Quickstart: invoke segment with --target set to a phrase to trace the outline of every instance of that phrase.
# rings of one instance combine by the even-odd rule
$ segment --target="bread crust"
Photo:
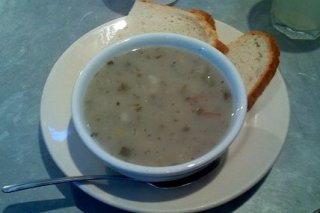
[[[209,25],[206,26],[209,27],[215,31],[216,31],[216,28],[214,18],[209,14],[205,11],[197,9],[190,9],[189,12],[195,15],[201,22],[205,22]],[[217,38],[212,39],[212,43],[214,43],[213,47],[214,46],[215,47],[224,54],[228,52],[228,47],[223,42],[219,40],[217,36],[215,37]]]
[[[211,15],[206,12],[202,10],[196,9],[190,9],[189,12],[196,15],[199,19],[206,21],[211,27],[214,30],[216,30],[215,22]]]
[[[222,52],[225,52],[227,47],[223,45],[221,41],[218,41],[217,33],[215,29],[215,24],[214,20],[207,12],[200,10],[196,10],[196,9],[189,11],[178,8],[173,7],[163,4],[158,3],[148,0],[137,0],[137,2],[140,2],[151,8],[163,10],[168,12],[168,14],[176,14],[184,16],[188,19],[193,21],[199,26],[203,29],[206,34],[207,37],[206,42],[213,46]]]
[[[261,74],[259,78],[253,87],[248,92],[248,111],[249,111],[268,85],[274,76],[276,72],[277,68],[279,64],[279,60],[280,52],[277,44],[274,38],[270,35],[264,32],[258,31],[251,31],[246,34],[257,35],[263,37],[267,42],[268,40],[268,47],[270,56],[268,64],[265,69],[265,70],[261,72]]]
[[[261,31],[256,31],[254,30],[246,33],[237,40],[240,40],[244,37],[248,35],[257,35],[264,38],[268,43],[268,48],[270,57],[267,65],[264,70],[260,72],[261,74],[254,85],[247,93],[247,99],[248,105],[247,110],[249,111],[263,92],[270,82],[274,76],[276,72],[277,68],[279,64],[279,58],[280,52],[277,44],[274,38],[270,35],[266,33]],[[210,25],[212,29],[216,30],[215,22],[213,18],[206,11],[196,9],[192,9],[188,11],[198,16],[199,20],[207,22]],[[230,48],[222,42],[218,38],[214,41],[215,43],[215,47],[223,53],[227,54]]]

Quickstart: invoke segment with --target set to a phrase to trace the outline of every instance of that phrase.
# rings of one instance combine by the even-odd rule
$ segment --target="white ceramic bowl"
[[[91,151],[95,154],[109,167],[127,176],[146,181],[165,181],[177,179],[187,176],[203,168],[215,160],[223,154],[234,140],[241,128],[245,118],[247,107],[247,99],[245,89],[241,78],[233,64],[220,52],[208,44],[190,37],[175,34],[165,33],[150,33],[136,36],[135,36],[105,48],[91,59],[91,60],[81,72],[75,84],[72,99],[72,118],[76,129],[80,137]],[[94,75],[102,65],[114,56],[122,54],[138,48],[148,46],[168,46],[183,49],[200,56],[214,66],[218,72],[220,72],[229,86],[231,91],[231,96],[233,99],[233,114],[230,126],[226,134],[220,142],[211,150],[207,153],[194,160],[178,165],[163,167],[154,167],[138,165],[126,162],[111,155],[101,147],[91,136],[84,117],[83,110],[84,95],[90,82]]]

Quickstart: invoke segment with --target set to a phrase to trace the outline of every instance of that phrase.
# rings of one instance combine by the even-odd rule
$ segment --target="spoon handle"
[[[33,188],[38,187],[56,184],[67,183],[67,182],[82,181],[92,180],[107,179],[126,180],[138,182],[137,180],[123,176],[117,175],[87,175],[83,176],[76,176],[68,177],[56,178],[40,180],[32,181],[19,184],[8,185],[2,187],[2,192],[7,193]]]

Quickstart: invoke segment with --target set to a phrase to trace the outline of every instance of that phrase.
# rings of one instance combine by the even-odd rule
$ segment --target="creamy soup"
[[[85,114],[91,133],[91,137],[95,138],[108,152],[117,157],[138,164],[152,166],[168,166],[187,162],[200,156],[212,149],[215,145],[224,135],[230,123],[232,111],[232,98],[228,87],[219,73],[201,58],[193,54],[172,47],[148,47],[141,49],[135,50],[107,61],[90,83],[85,99]]]

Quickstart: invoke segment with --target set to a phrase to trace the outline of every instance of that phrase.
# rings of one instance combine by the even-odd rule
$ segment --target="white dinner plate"
[[[144,212],[192,212],[212,208],[227,202],[245,192],[260,180],[270,169],[274,163],[285,141],[289,122],[289,102],[285,84],[278,71],[270,84],[247,115],[245,124],[240,133],[225,155],[219,167],[196,182],[188,186],[172,189],[158,189],[148,185],[110,181],[101,181],[88,184],[77,184],[81,189],[93,197],[105,203],[123,209]],[[83,36],[68,48],[58,60],[52,69],[44,87],[41,105],[41,125],[46,147],[58,167],[68,176],[91,174],[103,174],[112,172],[87,149],[74,131],[71,120],[71,96],[74,83],[80,71],[92,56],[110,43],[117,32],[126,25],[126,18],[122,17],[97,27]],[[227,43],[237,38],[241,32],[221,22],[216,22],[219,37],[223,42]]]

